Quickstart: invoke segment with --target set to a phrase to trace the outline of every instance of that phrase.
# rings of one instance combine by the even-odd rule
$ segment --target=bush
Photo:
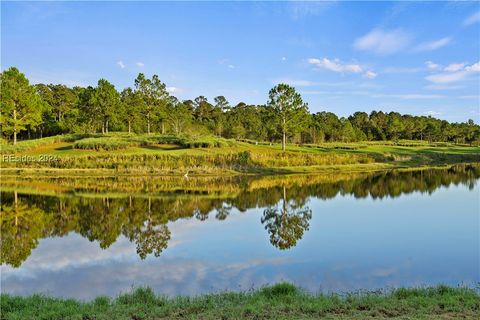
[[[73,146],[75,149],[98,150],[105,150],[109,151],[114,150],[125,149],[132,146],[137,146],[141,144],[137,141],[124,139],[113,137],[106,137],[104,138],[89,138],[80,140],[75,142]]]

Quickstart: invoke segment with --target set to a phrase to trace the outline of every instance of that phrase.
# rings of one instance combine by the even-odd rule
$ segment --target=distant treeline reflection
[[[42,238],[64,236],[73,231],[92,241],[98,241],[101,248],[106,249],[122,235],[136,244],[137,252],[142,259],[151,254],[158,256],[166,249],[171,236],[167,223],[181,219],[193,218],[203,221],[210,217],[225,221],[234,209],[241,212],[258,207],[263,208],[263,214],[259,222],[263,224],[269,235],[271,244],[280,249],[288,249],[295,245],[309,227],[309,221],[314,213],[308,206],[309,198],[330,199],[339,194],[361,198],[369,196],[373,198],[395,197],[417,191],[430,193],[440,187],[452,184],[463,184],[472,188],[480,175],[480,165],[458,165],[445,169],[435,169],[412,171],[394,171],[354,175],[349,178],[327,179],[314,176],[293,176],[254,178],[230,177],[230,184],[223,181],[218,184],[228,191],[221,193],[213,186],[214,192],[206,189],[204,193],[198,184],[188,190],[165,188],[172,191],[151,193],[143,187],[142,193],[106,194],[61,192],[56,195],[39,194],[26,187],[25,183],[2,186],[1,201],[1,263],[17,267],[25,261]]]

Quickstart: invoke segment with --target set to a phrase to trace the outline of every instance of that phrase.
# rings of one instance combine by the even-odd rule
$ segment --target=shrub
[[[104,138],[90,138],[79,140],[74,143],[73,147],[77,149],[98,150],[108,150],[106,151],[114,150],[125,149],[132,146],[137,146],[141,144],[137,141],[124,139],[113,137],[106,137]]]

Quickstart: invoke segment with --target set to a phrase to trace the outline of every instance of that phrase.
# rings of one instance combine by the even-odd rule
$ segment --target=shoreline
[[[336,165],[312,166],[275,167],[259,168],[248,168],[240,171],[229,169],[224,169],[217,167],[207,168],[194,168],[188,169],[188,178],[201,177],[209,177],[262,176],[310,174],[357,173],[368,173],[395,170],[400,171],[435,169],[440,169],[459,164],[476,164],[480,163],[480,157],[478,161],[446,161],[439,163],[432,164],[424,163],[385,163],[381,162],[377,163]],[[42,167],[38,168],[20,167],[0,167],[0,176],[6,177],[21,176],[25,177],[32,176],[39,177],[43,176],[48,177],[69,177],[73,178],[78,177],[130,177],[135,176],[140,177],[144,176],[157,177],[163,176],[168,177],[185,177],[185,170],[178,170],[170,169],[160,170],[153,168],[150,170],[122,170],[98,168],[52,168]]]
[[[358,291],[342,294],[309,293],[289,283],[281,283],[243,292],[225,292],[199,295],[191,297],[183,296],[170,297],[155,294],[153,290],[147,287],[138,287],[127,293],[121,294],[114,298],[99,296],[91,301],[63,298],[56,298],[41,294],[34,294],[27,296],[17,296],[2,292],[1,299],[2,316],[8,319],[54,319],[58,318],[87,319],[203,319],[317,319],[323,317],[349,319],[377,318],[418,319],[449,319],[454,318],[475,319],[480,309],[480,294],[478,290],[468,287],[439,285],[432,287],[397,288],[372,291]]]

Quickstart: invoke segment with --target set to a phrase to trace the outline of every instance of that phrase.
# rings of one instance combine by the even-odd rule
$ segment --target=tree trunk
[[[161,128],[162,134],[165,134],[165,125],[163,119],[161,122]]]
[[[102,134],[106,133],[105,132],[105,123],[102,123]]]
[[[108,127],[109,123],[107,119],[106,121],[105,124],[105,128],[107,135],[108,133]]]
[[[132,121],[128,120],[128,133],[131,134],[131,122]]]
[[[150,134],[150,115],[148,112],[147,117],[147,133]]]
[[[16,109],[14,109],[13,112],[14,125],[13,129],[14,145],[16,145],[17,139],[17,120]]]
[[[282,143],[282,151],[285,152],[286,150],[286,120],[284,116],[283,118],[283,125],[282,132],[283,130]]]
[[[174,130],[176,135],[178,135],[180,131],[180,125],[176,122],[174,122],[173,127],[174,125]]]
[[[18,201],[18,195],[16,189],[14,192],[14,200],[15,216],[15,226],[19,225],[18,224],[18,217],[17,213]]]

